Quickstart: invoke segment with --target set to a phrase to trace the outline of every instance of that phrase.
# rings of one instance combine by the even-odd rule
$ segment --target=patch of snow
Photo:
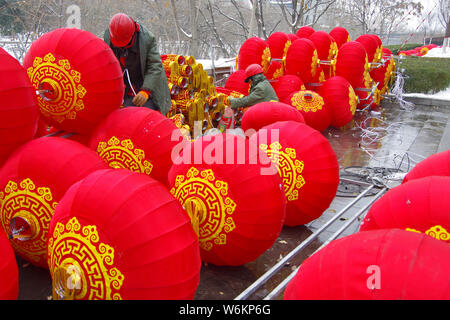
[[[215,68],[224,67],[234,67],[235,65],[235,59],[233,58],[220,58],[222,59],[214,60],[214,66]],[[203,59],[200,59],[196,60],[197,63],[202,64],[204,70],[208,70],[212,69],[213,65],[212,60]]]
[[[450,47],[447,47],[446,50],[445,54],[444,52],[444,48],[440,47],[436,47],[428,51],[423,57],[427,57],[427,58],[431,57],[446,58],[450,58]]]
[[[413,97],[428,98],[442,100],[446,100],[450,101],[450,87],[446,89],[441,91],[434,94],[413,93],[404,94],[404,96],[409,97]]]

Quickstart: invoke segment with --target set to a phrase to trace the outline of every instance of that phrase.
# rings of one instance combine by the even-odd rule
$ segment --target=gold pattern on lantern
[[[315,77],[318,67],[319,63],[319,59],[317,50],[315,48],[314,50],[311,65],[311,73],[312,77]]]
[[[85,108],[83,99],[87,92],[85,88],[80,84],[81,78],[81,73],[72,69],[70,62],[66,59],[56,60],[52,53],[48,53],[44,58],[38,57],[34,58],[33,66],[27,69],[27,73],[30,79],[32,85],[35,90],[42,90],[46,92],[38,96],[38,102],[41,112],[44,116],[49,117],[60,123],[67,119],[72,120],[76,118],[78,112]]]
[[[271,55],[269,47],[266,47],[263,52],[261,59],[262,59],[261,67],[262,67],[264,73],[266,73],[267,72],[270,65],[271,59]]]
[[[425,231],[424,233],[436,239],[444,241],[449,241],[450,239],[450,234],[445,228],[440,225],[436,225]],[[422,233],[422,232],[415,229],[410,228],[406,228],[406,231],[409,231],[418,233]]]
[[[149,161],[145,159],[145,153],[143,150],[136,148],[130,139],[121,140],[114,136],[113,136],[106,142],[100,141],[97,148],[97,152],[102,159],[112,168],[124,168],[134,172],[150,175],[152,170],[153,166]]]
[[[291,99],[291,104],[299,110],[302,110],[306,112],[317,112],[318,110],[322,110],[324,105],[324,101],[322,97],[314,92],[310,91],[301,91],[293,95]]]
[[[262,144],[258,147],[267,154],[273,163],[277,166],[278,172],[282,180],[285,194],[288,201],[294,201],[299,199],[299,189],[306,183],[302,175],[304,167],[304,162],[297,159],[296,150],[292,148],[285,148],[278,142],[274,142],[269,146],[265,144]]]
[[[350,84],[349,89],[349,99],[350,109],[353,115],[355,114],[358,103],[358,98],[352,86]]]
[[[123,284],[125,278],[121,271],[114,267],[115,251],[113,247],[100,241],[100,237],[95,225],[82,226],[76,217],[73,217],[65,224],[58,222],[55,227],[53,234],[49,236],[48,249],[48,263],[53,282],[54,291],[59,284],[63,286],[64,291],[71,289],[66,287],[70,284],[66,281],[61,284],[57,283],[57,276],[60,268],[67,268],[71,266],[76,270],[79,280],[75,285],[76,293],[73,299],[106,300],[121,300],[120,290]]]
[[[198,230],[199,242],[200,248],[207,251],[211,250],[214,245],[225,245],[227,242],[227,234],[236,228],[232,215],[236,208],[236,204],[228,195],[228,184],[215,178],[214,173],[210,168],[201,172],[192,166],[185,175],[177,175],[174,186],[170,192],[184,207],[190,207],[194,205],[194,208],[188,208],[188,212],[197,219],[192,219],[191,222],[198,223],[198,227],[194,226],[194,230]],[[196,199],[193,204],[191,199]]]
[[[291,42],[290,40],[287,40],[285,44],[284,50],[283,53],[283,59],[287,54],[287,52],[292,43]]]
[[[3,229],[11,233],[11,220],[18,217],[25,219],[30,225],[33,234],[29,241],[20,241],[12,240],[11,243],[14,249],[19,253],[25,256],[33,262],[38,263],[45,262],[47,249],[47,239],[48,227],[57,204],[54,200],[50,189],[46,187],[37,187],[31,179],[27,178],[18,183],[11,181],[8,182],[3,191],[0,192],[0,218]]]

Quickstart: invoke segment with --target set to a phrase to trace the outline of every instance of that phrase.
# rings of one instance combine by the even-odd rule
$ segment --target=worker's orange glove
[[[133,99],[132,101],[136,106],[141,107],[148,101],[149,97],[149,96],[146,92],[142,91],[140,91]]]

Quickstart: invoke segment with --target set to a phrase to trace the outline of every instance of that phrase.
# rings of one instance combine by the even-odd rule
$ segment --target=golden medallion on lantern
[[[114,267],[115,252],[114,248],[102,242],[96,226],[92,225],[82,226],[75,216],[65,224],[58,222],[56,225],[52,235],[49,235],[48,246],[48,262],[53,284],[53,295],[54,299],[74,299],[78,300],[82,299],[97,300],[121,300],[120,290],[123,284],[124,276],[121,271]]]
[[[145,159],[145,153],[143,150],[136,148],[130,139],[121,140],[114,136],[113,136],[106,142],[100,141],[97,148],[97,152],[101,158],[106,161],[111,168],[124,168],[137,173],[144,173],[148,175],[151,173],[153,166],[149,161]]]
[[[32,180],[27,178],[23,180],[18,184],[10,180],[2,192],[0,192],[0,216],[3,229],[8,231],[12,237],[12,245],[17,252],[25,256],[35,263],[45,264],[47,249],[47,234],[49,225],[57,204],[54,200],[50,189],[46,187],[37,187]]]
[[[87,92],[85,88],[80,84],[81,80],[81,73],[72,69],[70,62],[66,59],[56,60],[52,53],[48,53],[44,58],[38,57],[34,58],[33,66],[28,68],[27,72],[33,87],[39,92],[38,103],[41,111],[44,116],[49,117],[60,123],[67,119],[75,119],[78,112],[85,108],[83,99]]]
[[[297,159],[296,150],[292,148],[283,148],[279,142],[274,142],[269,146],[265,144],[261,144],[259,147],[267,154],[273,163],[277,166],[278,172],[282,180],[285,194],[288,201],[294,201],[299,199],[299,189],[306,183],[302,175],[304,167],[304,162]]]
[[[436,225],[425,231],[424,233],[436,239],[444,241],[449,241],[450,239],[450,233],[443,227],[439,225]],[[411,228],[406,228],[406,231],[417,232],[415,233],[420,233],[422,232]]]
[[[228,184],[215,178],[213,170],[209,169],[200,172],[192,166],[185,175],[177,175],[174,187],[171,190],[172,195],[179,201],[189,214],[195,230],[198,230],[199,242],[201,248],[208,251],[212,249],[213,245],[224,245],[227,241],[227,234],[235,229],[235,224],[233,220],[232,215],[236,208],[236,204],[228,195]]]
[[[317,112],[318,110],[322,110],[323,106],[324,106],[324,102],[323,98],[319,95],[315,93],[308,91],[304,92],[300,92],[296,94],[295,93],[291,99],[291,101],[292,105],[296,107],[298,110],[302,110],[306,112]]]

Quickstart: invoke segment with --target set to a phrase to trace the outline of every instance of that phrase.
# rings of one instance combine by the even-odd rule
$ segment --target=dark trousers
[[[142,106],[153,110],[159,110],[159,108],[155,105],[154,104],[150,96],[149,98],[145,104]],[[134,97],[127,95],[124,98],[124,107],[136,106],[135,105],[132,101]]]

